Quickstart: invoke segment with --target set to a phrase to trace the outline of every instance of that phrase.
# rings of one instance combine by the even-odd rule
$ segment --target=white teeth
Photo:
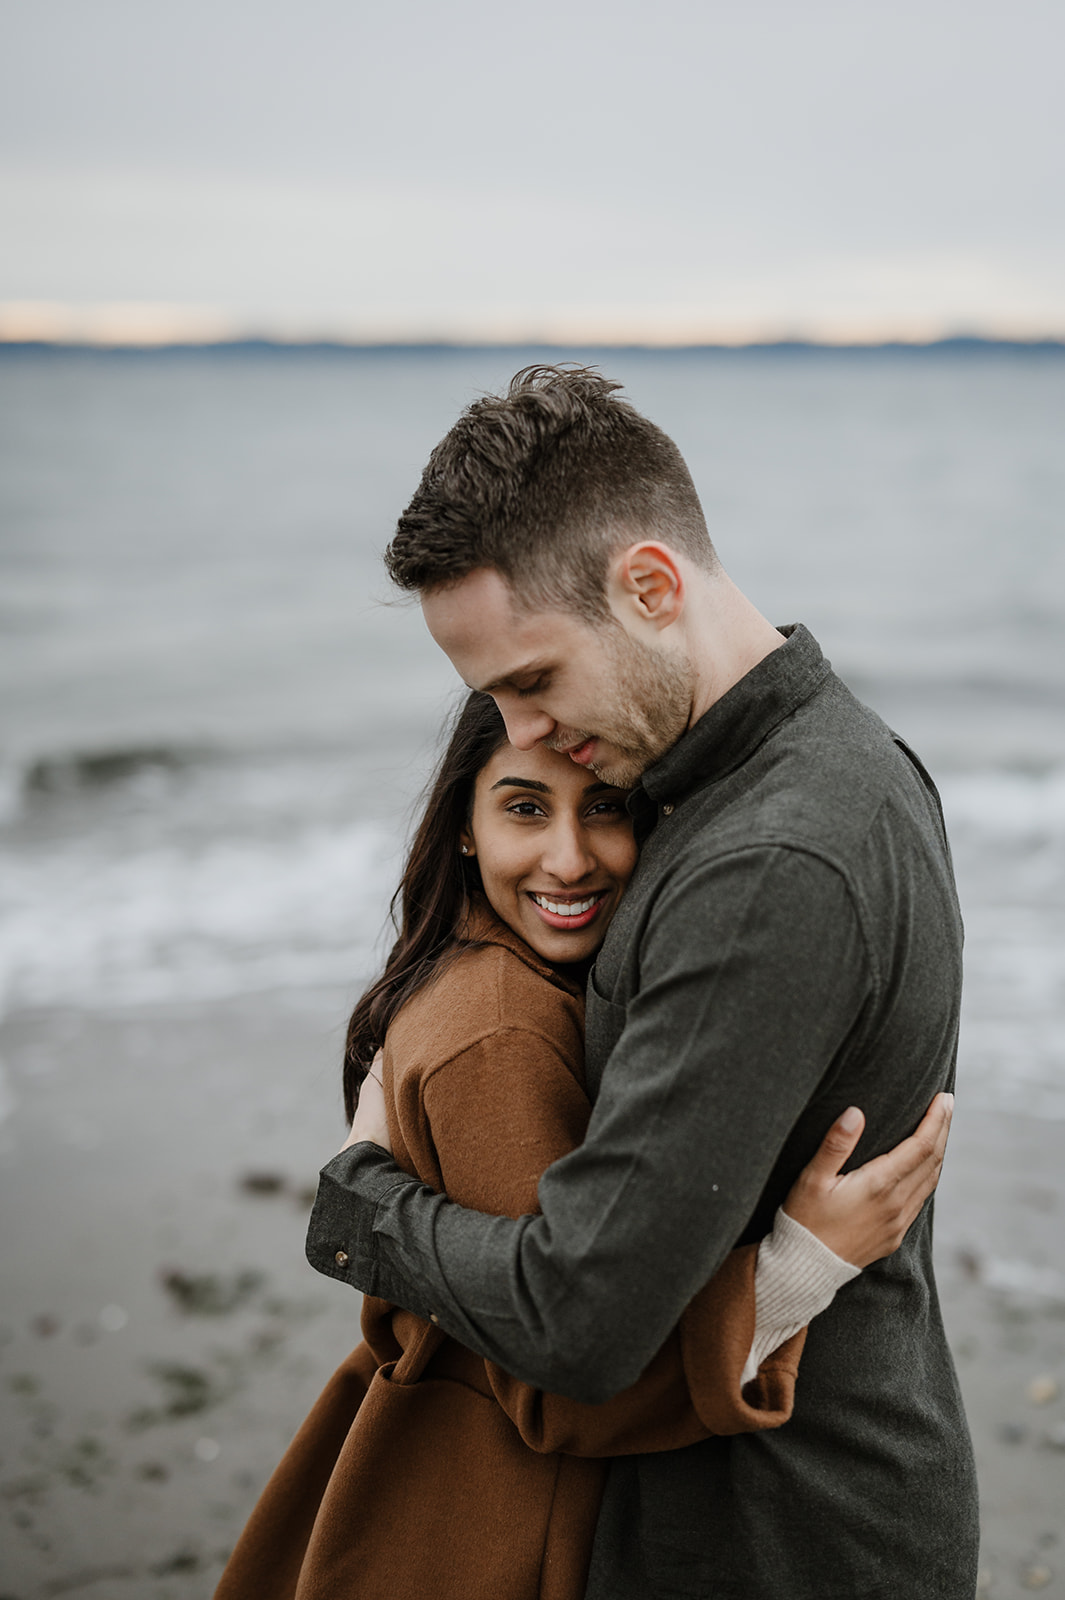
[[[597,903],[599,896],[595,896],[578,902],[559,903],[548,899],[541,895],[533,894],[532,898],[536,904],[554,914],[566,917],[574,917],[585,913]]]

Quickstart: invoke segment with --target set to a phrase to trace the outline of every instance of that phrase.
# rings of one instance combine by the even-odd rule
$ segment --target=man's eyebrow
[[[490,683],[480,686],[467,685],[472,688],[479,688],[480,692],[491,694],[502,688],[513,687],[517,679],[532,677],[538,677],[551,670],[550,662],[545,661],[534,661],[517,667]]]
[[[550,795],[552,791],[549,785],[537,780],[518,777],[503,777],[491,786],[491,791],[508,786],[527,789]]]

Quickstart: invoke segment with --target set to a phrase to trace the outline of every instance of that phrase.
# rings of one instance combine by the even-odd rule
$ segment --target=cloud
[[[901,244],[893,250],[831,248],[809,239],[771,250],[760,235],[722,237],[712,217],[662,213],[641,219],[609,201],[575,202],[571,197],[403,184],[285,184],[227,178],[41,173],[0,176],[0,206],[13,222],[3,265],[7,329],[66,324],[70,336],[141,341],[265,333],[280,337],[520,339],[679,342],[794,336],[834,338],[926,338],[964,329],[1037,337],[1065,327],[1065,274],[1001,246],[980,251]]]
[[[362,337],[525,337],[539,332],[664,339],[877,328],[917,336],[964,327],[1038,334],[1065,329],[1065,214],[1047,199],[1061,190],[1065,113],[1055,79],[1065,37],[1065,12],[1044,0],[1020,0],[1010,9],[977,0],[899,0],[890,8],[856,7],[841,0],[754,0],[744,7],[666,0],[652,12],[630,0],[543,0],[534,14],[477,0],[371,8],[354,0],[310,0],[298,10],[274,0],[189,0],[180,8],[143,7],[128,0],[54,0],[48,7],[17,6],[0,73],[2,300],[75,306],[166,305],[245,329],[328,331]]]

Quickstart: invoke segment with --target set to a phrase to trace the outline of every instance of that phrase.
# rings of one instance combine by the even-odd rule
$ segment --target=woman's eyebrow
[[[549,785],[539,781],[520,777],[503,777],[491,786],[492,791],[507,786],[523,788],[550,795],[552,791]]]

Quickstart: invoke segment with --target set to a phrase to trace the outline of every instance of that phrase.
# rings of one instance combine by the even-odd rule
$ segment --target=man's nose
[[[499,706],[505,725],[509,742],[518,750],[529,750],[550,738],[555,732],[556,722],[542,711],[512,703]]]
[[[577,883],[595,870],[597,859],[579,822],[573,819],[558,818],[553,823],[545,840],[541,860],[542,868],[561,883]]]

